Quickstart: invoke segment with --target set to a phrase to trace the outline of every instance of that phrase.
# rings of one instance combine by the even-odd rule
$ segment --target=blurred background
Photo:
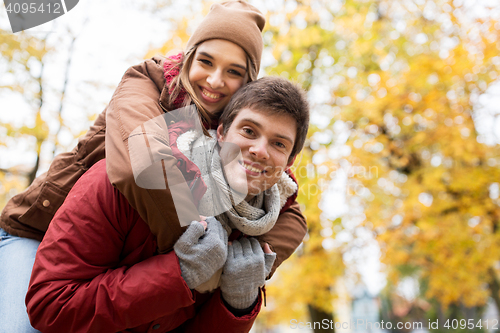
[[[250,1],[268,17],[263,37],[266,46],[260,75],[281,75],[306,88],[313,112],[307,145],[293,167],[300,184],[299,197],[310,230],[296,253],[285,262],[267,285],[267,302],[252,332],[492,332],[500,328],[500,185],[500,3],[496,0],[258,0]],[[70,150],[109,101],[125,70],[145,58],[181,50],[213,1],[152,0],[141,3],[129,0],[83,0],[72,10],[56,20],[24,32],[12,34],[4,5],[0,9],[0,208],[48,167],[55,154]]]

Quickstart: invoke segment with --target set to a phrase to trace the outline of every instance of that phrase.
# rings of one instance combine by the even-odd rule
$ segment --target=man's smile
[[[262,168],[259,168],[255,166],[249,164],[243,161],[238,161],[239,164],[245,169],[256,175],[258,175],[262,174],[266,172],[267,171]]]

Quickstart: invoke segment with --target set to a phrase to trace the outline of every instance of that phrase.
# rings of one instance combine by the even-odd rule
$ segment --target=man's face
[[[288,115],[272,115],[265,111],[255,111],[246,107],[239,112],[225,135],[223,133],[223,124],[219,125],[217,131],[221,150],[220,154],[224,167],[226,178],[230,186],[235,190],[241,193],[249,192],[246,200],[273,186],[280,178],[283,171],[291,165],[288,161],[295,142],[297,125],[295,119]]]

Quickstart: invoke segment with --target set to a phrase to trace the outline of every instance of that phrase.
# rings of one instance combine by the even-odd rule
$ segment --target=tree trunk
[[[488,285],[491,292],[491,296],[494,301],[497,308],[498,313],[500,313],[500,294],[499,296],[500,290],[500,284],[496,277],[496,275],[493,269],[489,268],[488,272],[490,279]]]
[[[326,332],[335,333],[334,319],[333,314],[325,312],[309,304],[308,309],[312,325],[313,325],[313,332],[315,333],[322,332]]]
[[[35,165],[32,170],[28,175],[28,183],[29,185],[33,182],[36,177],[36,174],[38,170],[40,162],[40,156],[38,152]]]
[[[445,316],[444,312],[443,314],[443,309],[440,302],[439,304],[438,302],[437,311],[437,315],[439,323],[438,325],[438,329],[443,327],[444,324],[446,319]]]

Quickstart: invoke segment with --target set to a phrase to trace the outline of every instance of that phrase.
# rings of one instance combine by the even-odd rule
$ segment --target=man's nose
[[[249,149],[250,154],[259,159],[266,160],[269,158],[268,146],[266,140],[261,139],[263,140],[255,140],[254,142]]]

